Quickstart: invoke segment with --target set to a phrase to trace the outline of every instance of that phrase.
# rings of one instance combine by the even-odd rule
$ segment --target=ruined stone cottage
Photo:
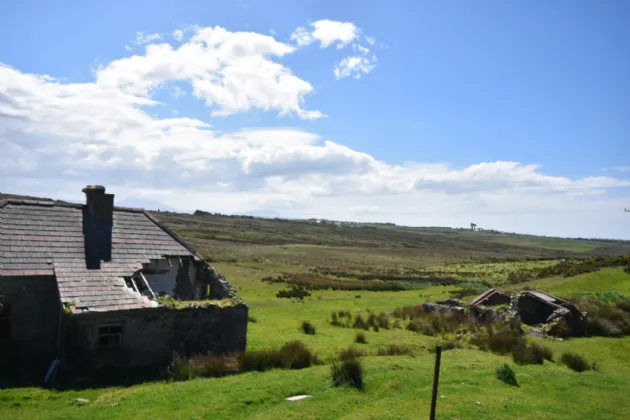
[[[103,186],[88,186],[83,191],[86,196],[86,204],[61,204],[52,202],[8,199],[0,201],[0,372],[42,379],[55,358],[69,372],[89,372],[100,368],[157,365],[167,363],[176,351],[181,354],[238,352],[245,350],[248,309],[229,282],[219,274],[188,244],[143,209],[114,207],[114,195],[106,194]],[[174,306],[163,302],[178,302]]]

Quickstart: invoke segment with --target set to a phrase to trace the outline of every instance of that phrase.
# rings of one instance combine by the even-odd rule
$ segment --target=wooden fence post
[[[441,354],[442,349],[441,346],[436,346],[436,356],[433,383],[432,399],[431,404],[430,420],[435,420],[437,399],[440,370]]]

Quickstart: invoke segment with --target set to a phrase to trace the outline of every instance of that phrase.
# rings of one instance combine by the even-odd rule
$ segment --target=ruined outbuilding
[[[471,306],[481,306],[479,305],[488,306],[495,306],[502,305],[510,303],[510,297],[500,292],[496,288],[491,288],[483,293],[471,302]]]
[[[530,326],[541,325],[547,326],[546,330],[550,332],[562,330],[562,334],[571,335],[583,335],[585,331],[586,321],[585,315],[572,303],[542,291],[535,290],[517,291],[508,296],[493,288],[483,293],[471,302],[470,307],[471,316],[482,323],[491,322],[501,317],[501,313],[492,308],[501,305],[509,305],[509,311],[513,314],[517,315],[521,322]]]
[[[248,309],[230,283],[218,273],[188,244],[143,209],[114,207],[114,195],[106,194],[103,186],[89,186],[84,189],[86,204],[78,204],[12,199],[0,201],[0,372],[11,372],[13,376],[42,378],[53,360],[58,359],[62,368],[69,372],[87,372],[102,368],[155,365],[167,363],[175,351],[181,354],[238,352],[245,350]],[[163,302],[178,302],[174,306]]]
[[[518,314],[522,322],[528,325],[533,325],[546,324],[552,326],[558,323],[565,323],[564,334],[571,335],[584,335],[586,328],[586,316],[572,303],[542,291],[533,290],[531,291],[522,291],[516,292],[512,295],[511,306]]]

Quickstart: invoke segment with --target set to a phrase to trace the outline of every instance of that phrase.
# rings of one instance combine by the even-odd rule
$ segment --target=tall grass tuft
[[[363,370],[361,360],[357,358],[351,358],[338,361],[334,361],[331,367],[331,373],[333,386],[337,387],[344,386],[348,386],[356,388],[360,390],[364,389]]]
[[[408,355],[412,353],[410,347],[393,344],[388,345],[390,346],[379,348],[377,354],[380,356],[387,356],[404,355]]]
[[[293,369],[300,369],[308,367],[312,365],[321,363],[317,356],[300,341],[293,341],[287,343],[277,350],[271,350],[249,351],[240,355],[239,358],[240,366],[242,371],[264,371],[276,368]]]
[[[316,329],[314,325],[307,321],[303,321],[301,325],[301,329],[304,334],[311,335],[315,335],[316,333]]]
[[[577,372],[583,372],[589,370],[593,367],[597,366],[596,364],[590,365],[589,364],[586,358],[582,356],[575,353],[568,352],[562,354],[561,358],[561,362],[568,367],[573,370]]]

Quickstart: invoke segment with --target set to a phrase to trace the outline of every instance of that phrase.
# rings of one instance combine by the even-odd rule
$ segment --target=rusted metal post
[[[435,420],[438,389],[440,371],[441,353],[442,349],[441,346],[436,346],[436,356],[433,383],[432,399],[431,404],[430,420]]]

